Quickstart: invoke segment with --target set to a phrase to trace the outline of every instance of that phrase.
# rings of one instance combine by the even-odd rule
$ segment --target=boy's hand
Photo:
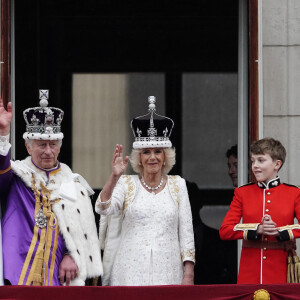
[[[261,235],[261,234],[265,235],[274,236],[279,236],[279,232],[277,227],[276,227],[277,225],[272,219],[270,215],[265,215],[262,219],[262,225],[259,225],[258,229],[257,230],[257,234]]]

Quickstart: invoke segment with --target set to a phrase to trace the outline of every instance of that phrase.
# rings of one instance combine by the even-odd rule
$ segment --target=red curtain
[[[143,287],[38,287],[8,286],[0,287],[0,299],[31,299],[38,299],[65,300],[69,299],[76,300],[88,299],[111,300],[183,300],[185,299],[192,300],[206,299],[227,300],[248,300],[253,299],[254,291],[264,289],[268,291],[271,300],[289,300],[300,299],[300,284],[281,284],[279,285],[215,285],[193,286],[165,286]]]

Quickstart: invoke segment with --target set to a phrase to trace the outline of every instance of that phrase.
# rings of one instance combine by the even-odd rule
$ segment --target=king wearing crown
[[[87,278],[94,278],[102,275],[102,267],[99,249],[99,244],[92,206],[89,196],[93,194],[93,191],[85,180],[78,174],[74,174],[68,166],[58,161],[63,137],[61,130],[61,124],[63,117],[63,112],[60,108],[48,107],[48,90],[40,90],[40,106],[26,109],[23,114],[26,122],[26,131],[23,136],[29,156],[25,159],[20,161],[11,161],[9,155],[10,145],[9,141],[10,125],[13,115],[11,103],[8,103],[6,111],[3,105],[2,99],[0,99],[0,192],[4,203],[0,203],[5,207],[2,224],[3,277],[6,284],[19,285],[54,286],[63,285],[84,285]]]

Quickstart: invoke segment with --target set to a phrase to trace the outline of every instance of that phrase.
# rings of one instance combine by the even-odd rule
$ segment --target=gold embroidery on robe
[[[52,204],[59,201],[58,199],[52,202],[49,201],[51,192],[45,186],[41,184],[41,192],[37,189],[34,175],[32,175],[32,185],[31,187],[34,193],[36,201],[34,217],[42,207],[43,212],[47,219],[47,227],[41,228],[36,224],[35,225],[32,239],[21,273],[18,284],[23,286],[25,277],[28,271],[32,256],[38,240],[39,231],[40,229],[40,238],[38,243],[38,247],[34,256],[32,264],[26,281],[26,285],[52,285],[53,274],[54,270],[56,252],[58,244],[58,239],[59,229],[55,215],[52,211]],[[50,269],[50,274],[48,274],[48,269],[49,259],[51,251],[52,239],[54,230],[55,232],[55,238]]]
[[[7,173],[11,168],[11,166],[8,167],[8,168],[4,170],[0,170],[0,175]]]

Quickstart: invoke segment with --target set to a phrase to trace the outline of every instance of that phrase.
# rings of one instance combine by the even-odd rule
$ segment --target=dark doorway
[[[214,205],[231,203],[232,187],[227,179],[225,151],[232,144],[237,142],[237,127],[225,119],[226,113],[222,113],[231,102],[232,107],[237,99],[227,99],[223,94],[233,81],[238,68],[238,0],[194,0],[156,1],[88,0],[84,1],[72,0],[37,0],[19,1],[15,0],[15,43],[16,137],[16,159],[23,159],[27,155],[21,137],[24,131],[23,110],[28,107],[38,105],[38,89],[50,89],[50,106],[57,106],[66,111],[62,128],[65,135],[60,160],[73,166],[72,148],[73,124],[72,114],[73,102],[72,88],[74,74],[117,74],[121,73],[140,74],[155,73],[164,74],[164,112],[176,122],[171,141],[176,148],[176,166],[172,173],[181,174],[189,180],[196,182],[201,191],[201,204],[197,203],[194,218],[199,217],[199,208],[204,204]],[[224,162],[223,169],[204,155],[221,155]],[[224,129],[222,124],[232,124],[232,137],[228,138],[219,131]],[[236,260],[232,258],[232,273],[226,276],[231,279],[236,277]],[[220,141],[218,147],[205,148],[213,138]],[[220,81],[230,84],[218,90],[212,83]],[[198,141],[196,151],[190,152],[193,141]],[[211,168],[208,176],[197,176],[207,171],[207,165]],[[203,161],[207,164],[189,173]],[[214,130],[213,125],[219,120],[223,121]],[[216,90],[220,100],[214,102]],[[218,181],[214,174],[218,174],[222,180]],[[206,94],[201,92],[208,87]],[[204,279],[209,274],[202,274]],[[88,98],[85,105],[89,105]],[[235,119],[237,113],[233,113]]]
[[[177,152],[177,165],[176,174],[181,173],[181,144],[182,140],[180,107],[182,107],[182,72],[237,72],[238,0],[221,1],[217,0],[195,1],[153,1],[147,2],[135,1],[102,1],[90,0],[84,1],[56,0],[15,1],[15,15],[16,101],[17,112],[16,137],[21,136],[23,131],[22,112],[27,106],[38,104],[38,88],[49,88],[51,105],[61,107],[65,112],[64,126],[65,138],[61,159],[72,166],[71,148],[72,121],[70,112],[72,108],[72,73],[112,72],[162,72],[166,74],[165,86],[166,108],[167,114],[175,120],[176,126],[173,136]],[[16,158],[23,158],[25,154],[24,147],[16,145]]]

